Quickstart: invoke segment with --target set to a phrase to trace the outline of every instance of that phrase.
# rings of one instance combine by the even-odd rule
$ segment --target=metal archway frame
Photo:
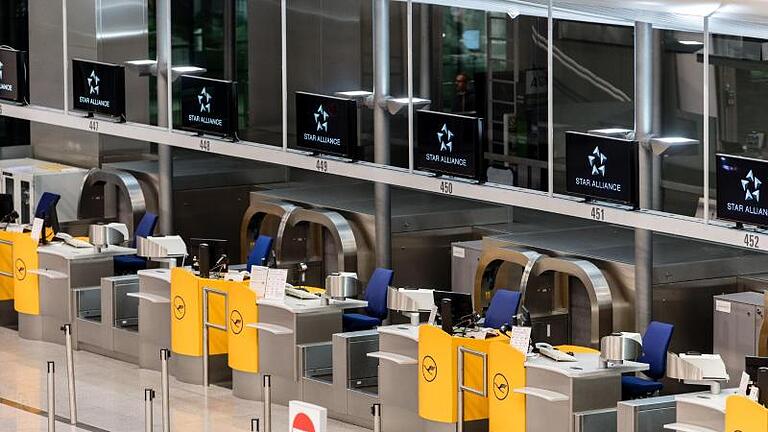
[[[316,224],[328,230],[333,238],[336,247],[338,262],[338,271],[353,272],[357,272],[357,243],[351,226],[347,220],[340,214],[333,211],[321,209],[310,209],[298,208],[291,212],[287,219],[287,224],[292,227],[302,223]],[[278,243],[281,243],[283,239],[279,239]]]
[[[100,187],[108,185],[113,185],[117,187],[120,195],[130,207],[132,215],[129,221],[125,221],[131,234],[136,226],[147,210],[147,204],[145,195],[138,180],[131,174],[120,170],[105,168],[93,168],[86,175],[82,184],[80,198],[78,204],[78,219],[85,219],[101,217],[105,215],[94,215],[88,214],[87,202],[83,198],[87,196],[92,196],[98,193]],[[121,211],[118,207],[118,216]]]
[[[524,305],[527,288],[531,273],[538,262],[544,255],[532,250],[509,247],[495,247],[484,251],[480,258],[476,272],[475,279],[473,301],[473,305],[476,311],[479,311],[482,305],[480,301],[483,293],[487,292],[499,269],[505,263],[512,263],[524,268],[519,288],[521,295],[520,305]]]
[[[543,257],[536,267],[536,277],[548,272],[555,272],[575,277],[583,283],[587,291],[590,301],[590,313],[591,317],[590,328],[590,342],[593,347],[598,347],[602,336],[607,335],[613,332],[613,297],[608,282],[600,269],[591,262],[581,259],[565,257]]]
[[[243,255],[244,261],[248,254],[250,241],[248,228],[252,220],[260,215],[268,215],[277,217],[280,220],[275,238],[273,244],[273,248],[277,262],[280,263],[282,259],[282,243],[288,224],[289,218],[293,211],[300,208],[293,204],[287,202],[276,200],[252,200],[243,217],[240,230],[241,236],[241,250]]]

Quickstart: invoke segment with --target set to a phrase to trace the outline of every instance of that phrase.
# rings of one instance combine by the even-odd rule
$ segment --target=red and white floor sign
[[[319,406],[299,401],[289,401],[289,432],[326,432],[327,428],[327,409]]]

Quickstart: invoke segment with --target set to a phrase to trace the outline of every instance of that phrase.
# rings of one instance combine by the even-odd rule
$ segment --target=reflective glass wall
[[[28,20],[27,0],[7,0],[0,3],[0,20],[3,24],[0,28],[0,45],[12,47],[12,48],[25,51],[29,49]],[[23,145],[29,145],[30,141],[29,132],[29,121],[21,120],[5,117],[0,117],[0,146],[5,147]]]

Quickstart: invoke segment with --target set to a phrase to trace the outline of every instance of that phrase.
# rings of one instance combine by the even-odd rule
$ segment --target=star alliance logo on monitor
[[[595,148],[589,156],[588,154],[588,161],[591,171],[591,175],[600,175],[605,178],[606,165],[607,157],[600,151],[599,147],[595,147]]]
[[[198,102],[200,106],[200,113],[211,113],[212,96],[207,92],[207,88],[203,87],[202,91],[198,96]]]
[[[747,175],[746,178],[741,180],[742,189],[745,193],[745,201],[754,201],[759,203],[760,199],[760,188],[762,183],[754,174],[752,170],[750,170]]]
[[[442,152],[446,151],[453,152],[453,141],[454,135],[448,128],[446,123],[444,123],[441,129],[437,132],[438,142],[440,145],[440,151]]]
[[[91,74],[90,75],[87,79],[90,94],[93,95],[99,95],[100,88],[99,87],[100,78],[96,75],[95,70],[92,70]]]
[[[320,105],[317,110],[314,114],[314,119],[317,127],[316,130],[321,131],[328,132],[328,124],[329,114],[324,110],[323,105]]]

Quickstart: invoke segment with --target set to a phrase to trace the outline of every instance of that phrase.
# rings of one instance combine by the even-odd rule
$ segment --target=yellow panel
[[[256,305],[257,295],[246,285],[238,285],[229,288],[229,323],[228,338],[229,348],[228,363],[231,368],[243,372],[258,373],[258,329],[246,327],[247,325],[258,322],[258,310]]]
[[[13,259],[13,237],[14,233],[10,233],[5,231],[0,231],[0,259],[0,272],[4,273],[0,275],[0,301],[11,300],[14,298],[14,287],[15,283]]]
[[[561,345],[554,347],[560,351],[576,353],[581,354],[600,354],[600,351],[592,348],[579,346],[569,345]]]
[[[436,422],[453,423],[457,422],[458,362],[458,348],[462,346],[477,351],[487,353],[491,344],[508,342],[508,338],[501,336],[486,340],[479,340],[450,336],[436,326],[422,325],[419,329],[419,414],[422,418]],[[465,412],[464,419],[468,421],[479,420],[488,418],[488,398],[466,393],[464,399]],[[482,372],[482,358],[465,354],[464,385],[481,390],[484,379]]]
[[[209,322],[223,326],[228,324],[228,316],[225,297],[214,293],[210,293],[208,299]],[[227,354],[228,350],[228,336],[227,332],[212,328],[209,331],[209,355]],[[229,294],[230,289],[248,283],[228,281],[221,279],[204,279],[198,278],[198,284],[200,299],[200,304],[202,304],[202,295],[204,287],[212,288]],[[202,309],[200,312],[200,326],[202,326]],[[199,343],[202,348],[202,338]]]
[[[29,234],[15,233],[5,233],[13,235],[13,251],[14,273],[15,280],[14,287],[14,307],[17,312],[33,315],[39,315],[40,309],[38,275],[30,271],[39,269],[39,263],[37,250],[38,242],[32,239]]]
[[[489,432],[526,432],[526,395],[514,393],[515,389],[526,387],[525,357],[521,352],[507,344],[491,344],[489,356],[489,372],[488,376],[489,382]]]
[[[201,297],[198,287],[198,279],[191,271],[181,268],[173,268],[171,275],[171,344],[172,352],[179,354],[191,356],[202,356],[202,334],[201,330],[202,320]]]
[[[457,368],[453,346],[452,337],[437,327],[422,324],[419,329],[419,414],[422,418],[436,422],[455,423],[457,416]]]
[[[726,432],[764,432],[768,431],[768,410],[757,403],[750,400],[742,396],[730,396],[726,402]]]

